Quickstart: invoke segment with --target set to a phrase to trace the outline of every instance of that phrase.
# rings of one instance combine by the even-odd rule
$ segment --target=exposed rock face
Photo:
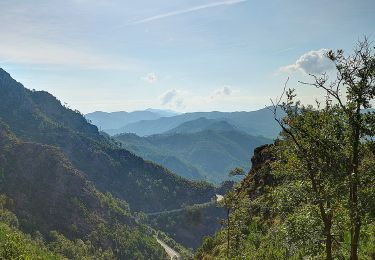
[[[255,148],[253,157],[251,158],[252,166],[248,174],[242,182],[241,189],[246,189],[250,197],[255,197],[263,192],[264,186],[271,186],[275,184],[275,179],[271,172],[270,163],[275,160],[272,155],[271,150],[274,145],[273,144],[269,145],[268,144]]]

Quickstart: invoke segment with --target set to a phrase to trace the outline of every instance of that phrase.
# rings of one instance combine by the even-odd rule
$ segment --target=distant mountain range
[[[223,120],[219,120],[202,118],[186,122],[168,131],[164,134],[160,134],[144,137],[140,137],[134,134],[121,134],[114,137],[127,149],[144,158],[163,165],[174,172],[185,178],[196,180],[206,180],[217,184],[229,179],[228,174],[230,170],[236,167],[242,167],[247,171],[250,167],[250,157],[254,148],[267,143],[271,143],[273,140],[258,136],[252,136]]]
[[[139,156],[164,166],[180,176],[193,180],[206,180],[216,184],[228,179],[228,172],[235,167],[242,167],[248,170],[250,166],[249,159],[252,154],[253,149],[260,145],[269,143],[279,134],[280,128],[274,119],[274,114],[270,109],[266,108],[255,111],[249,112],[200,112],[177,114],[172,111],[150,110],[130,112],[114,112],[110,113],[98,112],[87,114],[86,118],[97,124],[104,131],[119,140],[125,148]]]
[[[182,133],[180,134],[196,133],[202,131],[212,130],[213,131],[235,131],[240,130],[236,127],[235,127],[226,121],[224,120],[208,119],[204,117],[202,117],[197,119],[185,122],[178,126],[172,129],[165,132],[165,134],[177,134]]]
[[[140,136],[146,136],[165,133],[178,126],[186,122],[201,118],[218,120],[227,122],[238,129],[254,136],[260,135],[271,139],[276,138],[280,130],[279,125],[275,122],[273,113],[267,107],[256,111],[246,112],[219,112],[215,111],[211,112],[201,112],[187,113],[165,117],[158,117],[158,115],[154,115],[155,118],[150,118],[146,119],[143,117],[133,117],[131,123],[129,120],[125,123],[119,119],[113,119],[116,123],[109,121],[97,123],[106,132],[111,135],[126,133],[134,133]],[[92,114],[88,114],[85,116],[95,124],[96,119]],[[121,125],[121,127],[112,127]]]
[[[46,91],[31,91],[15,80],[6,72],[0,68],[0,196],[6,196],[10,202],[9,206],[22,232],[33,234],[38,233],[43,241],[51,241],[50,231],[57,231],[65,246],[76,241],[83,240],[100,252],[107,249],[115,255],[107,259],[139,259],[139,255],[146,259],[165,259],[165,253],[154,237],[151,228],[138,223],[139,218],[137,212],[155,212],[171,210],[195,204],[205,203],[215,196],[217,188],[207,183],[190,181],[175,175],[165,168],[145,160],[122,148],[112,139],[99,132],[97,127],[89,123],[78,111],[74,111],[62,106],[60,101]],[[212,234],[221,225],[215,220],[224,213],[222,209],[212,208],[213,215],[205,217],[212,220],[210,225],[200,227],[199,237],[193,227],[187,228],[181,240],[187,248],[197,245],[204,235]],[[76,259],[103,259],[92,255]],[[0,209],[0,227],[4,220]],[[172,230],[170,235],[175,236]]]
[[[102,130],[115,129],[123,127],[125,125],[143,120],[153,120],[157,119],[161,117],[168,117],[178,115],[178,113],[169,110],[151,109],[145,109],[147,110],[128,112],[124,111],[112,112],[106,112],[98,111],[87,114],[85,116],[88,120]]]

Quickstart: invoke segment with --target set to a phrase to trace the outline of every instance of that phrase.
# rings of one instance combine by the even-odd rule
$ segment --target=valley
[[[109,250],[108,254],[122,258],[132,258],[143,250],[147,251],[148,259],[158,259],[163,251],[153,236],[154,230],[145,224],[139,224],[137,220],[142,212],[166,211],[197,204],[205,203],[215,196],[217,188],[211,184],[186,180],[155,164],[147,161],[122,148],[112,139],[99,133],[97,127],[88,123],[80,113],[63,107],[58,100],[47,92],[30,91],[17,82],[5,71],[0,70],[0,149],[0,169],[2,176],[0,190],[14,206],[6,209],[14,212],[21,231],[30,234],[39,233],[52,249],[51,232],[58,232],[58,237],[62,236],[64,243],[73,243],[78,240],[83,240],[92,245],[92,251]],[[199,241],[204,236],[191,234],[184,241],[184,247],[191,247],[191,241]],[[215,220],[221,213],[219,208],[205,217]],[[204,235],[213,234],[212,224],[202,229]],[[127,236],[139,246],[133,246]]]
[[[109,0],[22,1],[0,0],[0,260],[335,260],[375,260],[375,0],[258,1],[242,0],[139,0],[135,1]]]

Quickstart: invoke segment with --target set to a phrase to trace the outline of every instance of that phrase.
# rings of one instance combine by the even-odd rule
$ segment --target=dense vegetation
[[[2,212],[0,222],[4,224],[3,229],[5,233],[10,233],[10,242],[15,244],[10,247],[12,251],[7,251],[3,254],[13,254],[32,251],[33,243],[30,241],[30,249],[22,246],[23,240],[28,241],[22,233],[16,230],[9,229],[6,224],[30,234],[37,234],[40,241],[47,240],[49,250],[65,256],[70,259],[121,258],[158,259],[165,256],[165,252],[152,237],[153,233],[145,226],[139,225],[130,213],[128,204],[123,201],[113,198],[110,193],[104,194],[98,191],[84,178],[82,174],[72,166],[59,149],[50,146],[33,143],[26,143],[16,138],[0,120],[0,171],[1,175],[0,192],[5,195],[0,197]]]
[[[71,254],[76,255],[76,259],[82,259],[82,253],[68,253],[79,250],[112,254],[114,258],[127,259],[159,259],[167,256],[154,237],[155,231],[139,222],[138,211],[148,212],[161,211],[209,201],[215,194],[216,188],[206,183],[189,181],[175,175],[164,168],[144,160],[119,146],[116,141],[98,132],[97,126],[90,125],[78,111],[73,111],[63,106],[55,97],[44,91],[30,91],[11,78],[9,74],[0,69],[0,193],[4,194],[15,204],[11,210],[18,219],[19,229],[27,234],[39,233],[48,245],[48,249],[73,259]],[[190,238],[199,241],[203,238],[192,233]],[[59,241],[66,246],[60,246],[52,241]],[[215,222],[216,216],[206,216]],[[80,241],[87,245],[87,250],[82,246]]]
[[[203,180],[218,184],[228,179],[228,172],[235,167],[242,167],[246,169],[250,168],[248,156],[252,156],[251,151],[256,147],[272,141],[259,136],[252,136],[239,130],[225,121],[211,120],[201,118],[196,120],[186,122],[176,128],[171,130],[165,134],[154,135],[146,137],[140,137],[133,134],[122,134],[114,137],[122,143],[125,148],[144,158],[162,165],[183,177],[190,179]]]
[[[193,204],[208,201],[214,194],[214,187],[204,183],[197,183],[183,179],[152,163],[147,162],[124,149],[122,149],[112,141],[99,133],[97,127],[87,123],[84,117],[76,111],[73,111],[62,106],[58,100],[47,92],[35,92],[25,89],[21,84],[16,82],[5,72],[1,69],[0,82],[0,116],[14,134],[19,138],[26,141],[50,145],[61,149],[69,161],[89,179],[100,190],[105,192],[109,191],[115,196],[125,200],[129,203],[132,210],[154,211],[177,208],[183,204]]]
[[[278,99],[274,104],[275,118],[283,130],[274,145],[258,148],[253,159],[253,168],[248,175],[233,191],[226,195],[223,203],[227,211],[226,227],[215,236],[206,238],[196,255],[196,259],[299,259],[303,258],[334,259],[375,259],[375,145],[374,141],[375,129],[375,113],[370,109],[375,97],[375,56],[373,48],[366,39],[357,45],[353,55],[345,56],[342,50],[327,52],[327,56],[337,67],[337,80],[329,81],[327,74],[313,76],[313,83],[304,83],[323,90],[326,98],[324,102],[311,106],[305,106],[296,100],[295,90],[285,90],[286,100]],[[277,109],[282,109],[287,115],[282,119],[277,117]]]
[[[214,203],[210,205],[200,207],[198,206],[190,206],[181,211],[164,214],[154,215],[147,218],[147,223],[152,226],[160,229],[172,235],[175,240],[183,245],[187,245],[194,250],[201,245],[202,241],[193,238],[192,233],[199,237],[203,237],[207,234],[212,234],[219,230],[221,226],[220,223],[221,219],[225,217],[225,212],[221,207],[217,207]],[[215,220],[210,216],[216,216]]]

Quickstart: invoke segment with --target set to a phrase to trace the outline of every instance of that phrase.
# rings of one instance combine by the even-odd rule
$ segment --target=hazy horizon
[[[157,108],[153,108],[149,107],[144,109],[126,110],[119,110],[109,111],[97,110],[86,113],[85,114],[95,113],[96,112],[113,113],[124,112],[129,113],[142,111],[146,111],[152,109],[160,110],[164,111],[171,112],[178,114],[189,113],[208,112],[220,112],[224,113],[239,112],[251,112],[264,109],[267,108],[266,106],[264,107],[258,108],[250,110],[235,110],[231,111],[217,110],[202,110],[196,111],[182,112],[170,109]]]
[[[369,0],[359,1],[272,1],[228,0],[136,1],[70,0],[62,2],[38,1],[31,2],[13,1],[0,1],[0,10],[6,10],[1,17],[0,66],[28,88],[48,91],[73,108],[85,113],[96,111],[131,111],[149,108],[170,109],[180,112],[207,111],[253,111],[270,105],[269,98],[274,98],[281,93],[285,80],[290,77],[289,86],[297,88],[301,101],[312,102],[317,95],[314,89],[298,85],[298,80],[308,80],[307,73],[332,72],[332,67],[322,55],[328,49],[343,49],[349,53],[357,40],[365,35],[375,41],[375,2]]]

